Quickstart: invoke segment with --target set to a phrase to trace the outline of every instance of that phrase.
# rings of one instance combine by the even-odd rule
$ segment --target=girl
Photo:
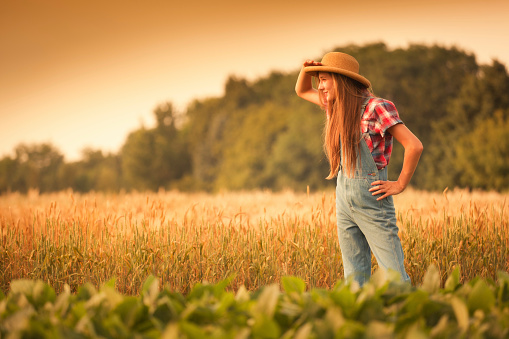
[[[404,267],[404,257],[396,223],[396,217],[392,196],[401,193],[408,185],[414,172],[423,149],[421,142],[402,122],[393,103],[372,95],[370,81],[359,74],[359,65],[356,59],[347,54],[335,52],[325,54],[321,62],[305,60],[296,84],[296,92],[298,96],[320,106],[326,111],[327,119],[325,130],[324,148],[330,164],[330,172],[327,179],[331,179],[337,176],[336,199],[336,211],[339,242],[342,254],[345,278],[351,277],[362,286],[371,277],[371,250],[381,268],[399,272],[403,281],[411,281]],[[405,149],[403,166],[397,181],[387,181],[387,166],[391,157],[393,136]],[[318,89],[313,89],[312,76],[318,77]]]

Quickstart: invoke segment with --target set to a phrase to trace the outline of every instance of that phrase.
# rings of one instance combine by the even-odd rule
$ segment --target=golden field
[[[151,274],[159,277],[162,286],[184,293],[198,282],[216,282],[235,274],[230,288],[237,289],[242,285],[252,290],[274,282],[279,283],[282,276],[292,275],[302,278],[309,288],[316,287],[331,288],[343,275],[340,250],[337,242],[334,191],[309,193],[256,191],[252,192],[226,192],[214,194],[170,192],[144,193],[99,193],[79,194],[68,191],[51,194],[39,194],[35,190],[26,195],[11,193],[0,196],[1,252],[0,256],[1,290],[6,293],[12,280],[23,278],[44,280],[60,291],[66,283],[73,291],[87,281],[97,286],[114,277],[118,291],[127,294],[137,294],[143,281]],[[454,190],[434,193],[410,190],[394,197],[405,257],[406,268],[414,284],[419,285],[429,265],[434,264],[439,267],[442,283],[455,267],[459,267],[464,281],[477,277],[496,279],[497,270],[509,271],[509,219],[508,194]],[[377,264],[373,258],[373,271]]]

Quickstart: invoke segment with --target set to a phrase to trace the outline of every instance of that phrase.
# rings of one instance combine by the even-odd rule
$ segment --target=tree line
[[[65,162],[64,157],[56,147],[50,144],[17,145],[13,155],[0,158],[0,192],[15,191],[26,192],[32,188],[47,192],[70,188],[78,192],[101,191],[173,189],[207,191],[251,189],[320,189],[334,186],[334,181],[324,180],[328,168],[322,145],[325,114],[317,107],[297,97],[294,88],[299,69],[297,64],[296,70],[288,73],[275,72],[251,82],[231,75],[226,82],[223,96],[195,100],[182,112],[176,112],[171,102],[162,103],[154,111],[157,125],[153,128],[142,127],[129,133],[123,146],[117,154],[104,154],[101,150],[85,149],[81,161]],[[474,55],[454,47],[411,45],[407,48],[389,49],[383,42],[361,46],[349,45],[333,49],[355,56],[361,65],[361,71],[372,83],[375,94],[394,102],[403,121],[423,141],[424,151],[411,185],[419,189],[440,190],[450,187],[504,191],[509,189],[509,79],[506,66],[495,60],[490,65],[478,64]],[[389,167],[389,179],[395,180],[402,166],[404,149],[396,142]]]

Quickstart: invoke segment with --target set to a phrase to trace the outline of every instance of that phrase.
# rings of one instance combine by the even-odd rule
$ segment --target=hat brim
[[[312,76],[316,76],[317,77],[319,72],[328,72],[341,74],[351,78],[359,82],[365,86],[365,87],[370,88],[371,84],[368,79],[356,73],[346,70],[334,67],[324,66],[309,66],[304,68],[304,71]]]

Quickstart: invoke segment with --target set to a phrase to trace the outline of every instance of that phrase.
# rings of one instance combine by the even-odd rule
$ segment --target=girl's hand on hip
[[[396,195],[402,192],[405,188],[396,181],[385,181],[379,180],[374,182],[370,185],[374,186],[368,191],[373,192],[372,194],[373,196],[381,194],[384,194],[376,199],[381,200],[387,197],[392,195]]]

